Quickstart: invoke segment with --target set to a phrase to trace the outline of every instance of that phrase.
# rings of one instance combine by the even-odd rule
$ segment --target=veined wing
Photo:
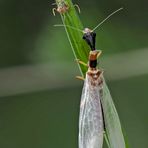
[[[103,87],[103,91],[102,108],[103,106],[104,117],[105,123],[109,123],[105,125],[107,136],[107,137],[109,141],[110,146],[114,148],[126,148],[128,147],[125,142],[123,133],[121,125],[118,114],[113,101],[109,90],[105,82],[105,81],[104,79]]]
[[[87,74],[86,73],[86,78],[85,80],[81,98],[80,110],[79,125],[79,148],[102,148],[103,142],[103,133],[104,129],[103,122],[102,111],[100,99],[101,96],[100,91],[99,80],[100,78],[96,79],[98,80],[93,80],[91,76]],[[95,85],[92,84],[95,83]]]

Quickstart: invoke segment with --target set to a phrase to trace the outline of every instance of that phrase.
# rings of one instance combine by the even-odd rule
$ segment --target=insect
[[[114,14],[119,11],[123,9],[124,8],[120,8],[112,13],[108,16],[100,23],[93,29],[85,28],[83,31],[74,27],[66,25],[54,25],[57,26],[64,26],[83,32],[83,38],[89,46],[91,50],[90,49],[88,60],[88,64],[84,63],[83,61],[77,60],[79,64],[82,64],[88,67],[88,69],[86,73],[85,80],[83,77],[77,76],[77,78],[84,80],[84,84],[82,92],[80,105],[79,126],[79,148],[102,148],[103,144],[103,139],[105,128],[105,124],[103,110],[101,102],[103,95],[103,76],[102,78],[103,71],[98,68],[97,69],[98,62],[97,58],[101,55],[101,51],[96,49],[95,45],[96,41],[96,34],[94,31],[103,23]]]
[[[120,8],[112,13],[92,30],[86,27],[83,31],[83,38],[90,47],[91,51],[89,52],[88,69],[86,73],[81,98],[80,106],[79,125],[79,148],[102,148],[103,144],[103,139],[105,128],[105,124],[103,110],[101,102],[103,95],[103,79],[102,77],[103,71],[97,68],[97,60],[100,55],[101,55],[101,51],[96,50],[95,44],[96,42],[96,33],[93,31],[95,30],[105,21],[114,14],[122,9],[123,8]],[[87,65],[81,61],[77,61],[81,64]],[[80,77],[79,77],[77,78],[84,79]]]
[[[57,0],[56,3],[52,4],[55,5],[57,5],[57,8],[53,8],[52,10],[54,17],[55,15],[55,11],[56,11],[61,14],[65,14],[68,10],[69,12],[70,7],[68,3],[69,2],[67,2],[63,0]],[[80,13],[80,9],[78,5],[76,4],[75,3],[74,7],[77,7],[79,13]]]
[[[88,70],[86,73],[86,75],[83,88],[81,99],[80,107],[79,126],[79,148],[102,148],[103,142],[104,125],[102,109],[101,104],[102,91],[103,81],[101,77],[101,76],[103,72],[97,68],[97,58],[100,56],[101,52],[102,51],[95,50],[91,50],[89,54],[89,57]]]

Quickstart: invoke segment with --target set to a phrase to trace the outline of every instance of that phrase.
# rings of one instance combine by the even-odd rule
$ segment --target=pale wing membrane
[[[106,129],[107,136],[109,140],[110,146],[113,148],[126,148],[126,142],[125,144],[123,133],[120,122],[118,115],[118,114],[115,107],[110,93],[105,82],[104,80],[103,87],[103,96],[102,103],[104,114],[105,123],[109,123],[105,125]]]
[[[100,99],[101,95],[100,92],[99,82],[94,82],[98,84],[96,86],[92,85],[92,77],[86,74],[86,78],[85,80],[81,98],[80,110],[79,125],[79,148],[102,148],[103,142],[103,132],[104,130],[102,112]],[[99,78],[98,80],[95,81],[99,81]]]

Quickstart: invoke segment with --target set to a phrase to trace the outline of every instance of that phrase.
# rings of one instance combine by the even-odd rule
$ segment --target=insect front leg
[[[99,58],[102,52],[101,50],[96,50],[97,52],[97,60]]]
[[[54,9],[53,7],[52,12],[55,17],[55,12],[58,10],[55,8]]]
[[[78,59],[76,59],[76,62],[86,67],[89,67],[87,66],[89,65],[84,62]],[[81,76],[80,76],[76,76],[76,79],[83,80],[84,82],[85,78]]]
[[[79,5],[75,4],[72,6],[76,7],[79,13],[81,12]]]
[[[76,59],[76,62],[86,67],[89,67],[87,66],[89,65],[84,62],[78,59]]]

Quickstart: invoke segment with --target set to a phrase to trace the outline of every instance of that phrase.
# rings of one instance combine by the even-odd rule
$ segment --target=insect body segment
[[[92,50],[94,51],[90,51],[89,56],[89,60],[87,64],[82,61],[78,59],[76,59],[77,62],[82,65],[86,67],[88,67],[88,71],[92,71],[90,72],[93,73],[91,72],[95,70],[99,71],[100,74],[99,75],[104,72],[100,70],[98,70],[96,69],[98,68],[96,68],[98,63],[97,59],[98,59],[102,52],[101,50]],[[76,76],[77,79],[83,80],[85,79],[81,76]]]
[[[94,51],[90,51],[89,56],[89,68],[94,69],[96,69],[97,63],[98,54],[100,54],[100,51],[96,50],[92,50]]]

